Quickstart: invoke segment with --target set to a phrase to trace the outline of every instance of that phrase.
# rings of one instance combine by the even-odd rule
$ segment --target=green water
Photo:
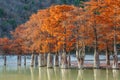
[[[56,68],[52,69],[48,69],[41,67],[43,68],[37,68],[39,67],[34,68],[26,67],[0,67],[0,80],[120,80],[120,70],[111,70],[103,69],[105,70],[97,69],[86,69],[82,70],[72,69],[65,69],[67,70],[63,69]]]

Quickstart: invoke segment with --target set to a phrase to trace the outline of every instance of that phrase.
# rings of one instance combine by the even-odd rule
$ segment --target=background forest
[[[50,5],[59,4],[72,4],[78,6],[80,6],[79,2],[80,3],[84,2],[82,1],[88,1],[86,0],[0,0],[0,37],[6,37],[4,36],[10,37],[10,31],[14,30],[17,26],[21,24],[26,22],[29,19],[30,15],[36,12],[40,9],[43,9],[49,7]]]

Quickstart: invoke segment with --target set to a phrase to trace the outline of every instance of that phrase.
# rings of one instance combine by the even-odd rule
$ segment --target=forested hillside
[[[83,1],[87,1],[85,0],[0,0],[0,37],[4,37],[6,36],[10,37],[10,31],[14,30],[17,26],[27,21],[29,17],[31,14],[36,12],[40,9],[43,9],[50,6],[50,5],[61,4],[73,4],[77,6],[79,6],[79,2],[80,3]]]

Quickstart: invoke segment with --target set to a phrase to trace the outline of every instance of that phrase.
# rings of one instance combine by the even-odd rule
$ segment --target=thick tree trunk
[[[47,68],[52,68],[53,66],[53,57],[51,53],[48,53],[47,58]]]
[[[112,68],[114,69],[119,68],[118,63],[118,58],[117,54],[114,54],[113,57],[113,64]]]
[[[106,52],[106,63],[108,67],[110,64],[110,55],[107,49]]]
[[[94,39],[94,68],[99,68],[100,67],[100,63],[98,50],[98,35],[96,27],[98,27],[96,25],[96,21],[95,19],[94,24],[92,27],[93,27]],[[94,17],[95,17],[95,16],[94,15]]]
[[[54,57],[54,64],[55,68],[57,66],[59,66],[59,57],[57,52]]]
[[[43,67],[44,65],[44,58],[43,54],[40,54],[39,52],[38,64],[39,62],[39,67]]]
[[[17,58],[17,62],[18,66],[21,66],[21,55],[18,55]]]
[[[24,64],[26,67],[26,55],[24,55]]]
[[[72,66],[71,65],[71,61],[70,52],[69,52],[67,57],[68,67]]]
[[[44,66],[47,66],[47,54],[45,52],[42,59],[43,59],[43,62]]]
[[[119,68],[118,65],[118,57],[117,52],[116,39],[117,35],[116,34],[116,27],[115,25],[114,36],[114,51],[113,60],[113,64],[112,68]]]
[[[35,66],[34,65],[34,61],[35,63],[34,59],[35,61],[34,54],[32,54],[31,57],[31,67]]]
[[[98,42],[97,37],[97,33],[96,35],[95,42],[94,55],[94,68],[99,68],[100,67],[100,63],[98,50],[98,44],[97,40]]]
[[[84,68],[84,54],[81,48],[80,50],[76,50],[76,54],[78,65],[79,70],[80,69]],[[81,54],[81,52],[82,52],[82,53]]]
[[[61,68],[67,68],[68,67],[67,64],[67,56],[65,51],[63,51],[61,58]]]
[[[95,51],[94,54],[94,68],[99,68],[100,66],[99,53]]]
[[[78,68],[80,69],[84,68],[83,62],[84,64],[84,58],[82,57],[78,59]]]
[[[35,66],[38,66],[38,55],[35,55]]]
[[[4,55],[4,66],[6,66],[6,64],[7,60],[6,55]]]

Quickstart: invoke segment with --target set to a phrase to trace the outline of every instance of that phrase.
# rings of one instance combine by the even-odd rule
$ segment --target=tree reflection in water
[[[106,69],[106,80],[109,80],[109,71],[110,70]]]
[[[71,80],[70,71],[70,69],[61,69],[61,80]]]
[[[101,76],[100,69],[93,69],[94,73],[94,80],[101,80]]]
[[[38,80],[47,80],[47,73],[46,68],[40,67],[39,68],[39,76]]]
[[[80,69],[79,71],[78,69],[78,73],[77,80],[84,80],[83,77],[84,70]]]
[[[34,73],[34,68],[32,67],[30,67],[31,79],[32,80],[34,80],[34,74],[33,71]]]
[[[55,76],[54,69],[49,69],[48,67],[47,72],[47,77],[48,79],[46,80],[55,80]]]
[[[54,68],[55,80],[60,80],[60,69],[56,67]]]
[[[113,74],[113,79],[116,80],[120,80],[120,76],[119,78],[120,74],[119,76],[119,70],[114,69],[112,70]]]

